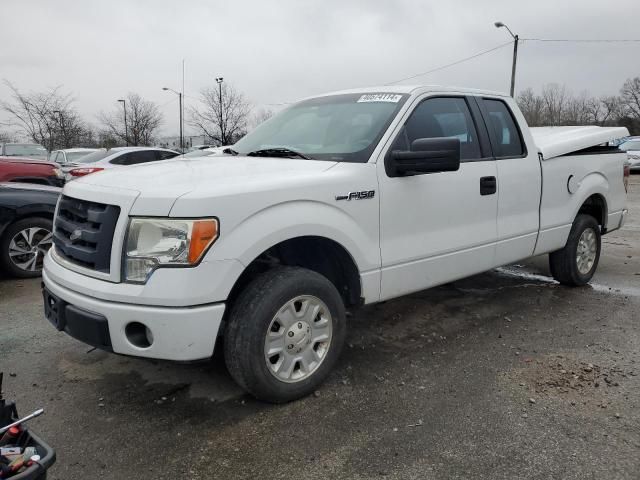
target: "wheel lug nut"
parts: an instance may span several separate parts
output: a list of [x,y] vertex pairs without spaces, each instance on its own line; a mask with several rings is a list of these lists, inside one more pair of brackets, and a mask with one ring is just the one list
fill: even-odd
[[289,337],[293,337],[294,333],[295,332],[290,331],[288,334]]

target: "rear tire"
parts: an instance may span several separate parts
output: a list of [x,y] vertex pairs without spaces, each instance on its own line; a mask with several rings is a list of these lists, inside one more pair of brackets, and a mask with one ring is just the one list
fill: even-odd
[[595,218],[586,214],[579,214],[574,221],[566,244],[564,248],[549,254],[549,263],[552,276],[563,285],[574,286],[581,286],[587,284],[594,275],[598,265],[601,249],[601,237],[600,228]]
[[0,268],[11,276],[21,278],[33,278],[41,275],[44,256],[51,246],[52,221],[46,218],[38,217],[31,217],[22,219],[7,227],[3,235],[0,239]]
[[268,271],[251,282],[240,295],[233,306],[224,333],[224,347],[225,361],[230,374],[239,385],[258,399],[274,403],[284,403],[310,394],[322,383],[335,364],[343,347],[346,331],[346,316],[343,301],[335,287],[327,278],[313,271],[297,267],[280,267]]

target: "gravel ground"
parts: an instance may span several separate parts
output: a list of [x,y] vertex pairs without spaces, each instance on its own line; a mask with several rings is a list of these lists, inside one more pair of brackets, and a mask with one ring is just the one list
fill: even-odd
[[122,357],[94,350],[58,332],[43,320],[39,281],[0,280],[0,370],[5,370],[5,391],[25,413],[43,405],[47,412],[32,425],[57,450],[58,458],[49,479],[278,478],[386,478],[567,479],[640,479],[640,177],[635,175],[630,196],[631,216],[625,228],[604,237],[604,253],[592,286],[574,289],[562,287],[550,280],[545,256],[382,304],[361,309],[350,319],[348,343],[337,370],[314,396],[283,406],[264,405],[241,393],[229,378],[219,355],[207,364],[176,364]]

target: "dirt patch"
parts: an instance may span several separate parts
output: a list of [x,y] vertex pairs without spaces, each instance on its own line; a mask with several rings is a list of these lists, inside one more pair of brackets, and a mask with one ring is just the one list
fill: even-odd
[[568,355],[550,355],[539,358],[523,358],[523,366],[504,374],[504,379],[513,387],[517,387],[521,391],[534,398],[558,399],[569,402],[573,405],[593,406],[603,408],[609,407],[624,390],[624,382],[631,376],[635,376],[636,372],[626,370],[615,365],[611,366],[605,366],[574,358]]

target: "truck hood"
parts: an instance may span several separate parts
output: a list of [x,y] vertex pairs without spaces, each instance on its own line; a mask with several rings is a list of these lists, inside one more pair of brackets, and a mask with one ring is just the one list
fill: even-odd
[[575,126],[561,126],[559,127],[536,127],[530,128],[531,133],[536,144],[544,159],[548,159],[575,152],[587,148],[599,145],[628,136],[629,132],[626,128],[622,127]]
[[94,185],[104,192],[104,187],[116,190],[125,190],[138,193],[137,207],[144,205],[144,209],[153,204],[164,210],[185,194],[196,191],[200,194],[211,196],[223,193],[243,192],[250,188],[255,189],[259,185],[267,185],[271,188],[277,188],[278,184],[301,178],[312,178],[334,166],[337,162],[296,159],[234,156],[223,156],[186,159],[173,159],[134,166],[109,169],[82,177],[68,184],[70,190],[89,190]]

